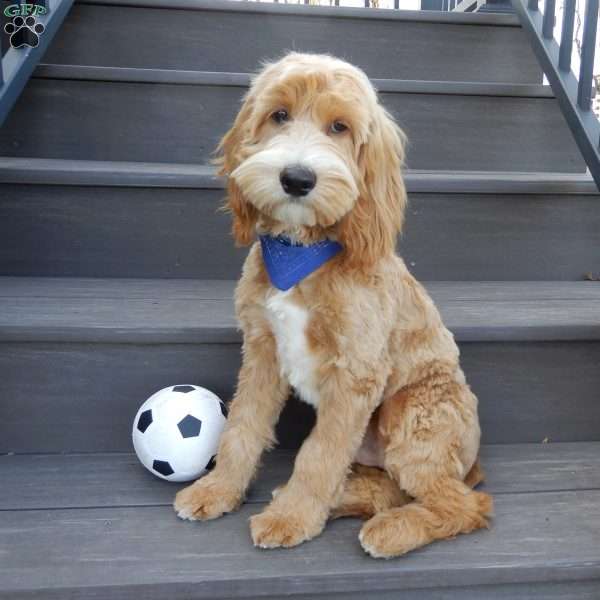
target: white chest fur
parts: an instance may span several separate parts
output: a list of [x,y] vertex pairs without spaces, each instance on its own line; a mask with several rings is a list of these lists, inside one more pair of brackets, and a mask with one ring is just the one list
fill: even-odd
[[267,314],[276,339],[278,356],[282,374],[296,391],[302,400],[317,408],[319,400],[319,394],[315,384],[316,359],[310,354],[306,338],[306,328],[309,318],[309,312],[303,307],[293,302],[289,297],[292,291],[274,291],[266,301]]

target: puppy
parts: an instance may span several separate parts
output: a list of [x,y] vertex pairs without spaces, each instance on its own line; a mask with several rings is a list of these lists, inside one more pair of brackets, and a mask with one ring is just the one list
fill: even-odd
[[458,347],[424,288],[411,275],[394,248],[402,225],[406,196],[402,175],[404,135],[380,103],[366,75],[355,66],[326,55],[292,53],[266,67],[255,77],[235,122],[219,144],[221,173],[228,176],[228,206],[233,216],[233,235],[238,244],[251,246],[235,295],[236,313],[243,332],[243,362],[227,425],[222,435],[215,470],[176,495],[175,508],[181,519],[211,520],[239,507],[264,449],[274,445],[274,427],[291,388],[317,411],[316,424],[298,453],[290,480],[277,491],[267,509],[250,519],[252,542],[260,548],[292,547],[320,534],[329,518],[354,515],[367,519],[358,535],[363,549],[374,557],[394,557],[437,540],[485,527],[493,509],[490,496],[471,489],[483,478],[477,461],[480,439],[477,404],[460,367]]

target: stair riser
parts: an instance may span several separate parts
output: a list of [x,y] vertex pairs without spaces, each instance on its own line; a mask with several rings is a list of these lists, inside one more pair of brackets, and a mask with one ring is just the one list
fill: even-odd
[[[0,346],[0,373],[3,383],[3,397],[8,400],[0,405],[0,452],[129,451],[131,422],[140,404],[157,389],[179,383],[197,383],[212,389],[226,400],[230,398],[239,366],[239,344],[190,345],[32,344],[6,343]],[[597,367],[600,361],[600,342],[541,342],[537,343],[466,343],[461,345],[463,365],[473,389],[478,395],[485,443],[540,442],[547,437],[552,441],[599,440],[600,405],[597,400],[600,377]],[[280,424],[279,439],[284,447],[296,447],[312,423],[312,408],[293,400],[288,406]]]
[[[480,600],[484,598],[488,600],[563,600],[570,597],[579,600],[597,600],[600,580],[563,583],[546,583],[534,582],[522,584],[507,584],[480,586],[440,588],[424,588],[416,590],[389,591],[377,592],[376,600],[396,600],[400,597],[404,600],[449,600]],[[348,593],[329,593],[310,596],[312,600],[362,600],[365,596],[364,592]],[[249,598],[245,600],[264,600],[264,596]]]
[[[33,78],[29,83],[0,133],[0,154],[8,156],[193,163],[206,163],[238,111],[245,88],[222,85],[189,85],[134,83]],[[409,142],[407,164],[412,169],[583,172],[584,165],[555,100],[541,97],[503,97],[444,94],[385,92],[380,97],[408,134]]]
[[[188,189],[22,185],[0,186],[0,274],[26,276],[158,277],[177,278],[238,279],[247,250],[234,247],[230,234],[230,216],[218,210],[224,195],[223,189]],[[598,271],[597,233],[600,228],[599,197],[590,195],[432,194],[412,193],[404,232],[398,249],[417,278],[424,280],[580,280],[584,273]]]
[[375,19],[355,19],[301,15],[240,13],[223,11],[169,10],[76,4],[44,60],[51,63],[236,72],[254,72],[262,60],[276,58],[287,50],[325,52],[342,57],[367,70],[372,77],[456,81],[487,81],[513,83],[540,83],[541,70],[521,28],[484,25],[466,25]]

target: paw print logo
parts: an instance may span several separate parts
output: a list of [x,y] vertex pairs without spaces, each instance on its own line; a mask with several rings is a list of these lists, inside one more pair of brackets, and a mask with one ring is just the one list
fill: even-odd
[[28,46],[35,49],[39,42],[39,36],[44,32],[45,28],[43,24],[37,22],[35,17],[31,16],[24,17],[20,16],[15,16],[13,20],[4,26],[4,31],[10,35],[10,43],[13,48],[20,48],[24,46]]

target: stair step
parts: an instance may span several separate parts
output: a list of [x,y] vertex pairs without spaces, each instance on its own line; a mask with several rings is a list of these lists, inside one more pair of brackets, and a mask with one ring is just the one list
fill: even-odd
[[[242,342],[234,315],[233,299],[235,282],[222,280],[142,280],[2,277],[0,281],[0,342],[48,342],[172,344],[227,344]],[[575,340],[600,340],[600,284],[592,282],[436,282],[426,284],[446,323],[460,342]]]
[[274,486],[285,481],[293,455],[277,452],[269,456],[246,505],[238,512],[208,523],[191,523],[178,520],[169,504],[179,486],[160,481],[143,471],[131,455],[0,456],[0,552],[4,558],[0,565],[0,597],[12,600],[33,597],[50,600],[66,597],[116,599],[142,596],[149,600],[299,597],[305,595],[320,600],[338,593],[349,599],[369,597],[390,598],[456,598],[524,599],[593,598],[600,582],[600,548],[593,524],[600,518],[600,443],[484,446],[481,457],[489,478],[483,489],[494,494],[496,510],[491,529],[440,542],[396,560],[380,561],[366,557],[358,543],[359,520],[343,519],[329,523],[321,536],[292,550],[258,550],[250,544],[247,517],[260,511]]
[[[47,184],[57,185],[137,187],[154,187],[208,189],[224,189],[224,179],[216,175],[215,167],[207,164],[194,164],[157,162],[99,161],[2,156],[0,160],[0,183]],[[404,176],[408,192],[433,193],[535,194],[585,194],[598,195],[599,191],[589,173],[497,171],[426,170],[406,169]]]
[[[0,132],[0,153],[6,156],[191,163],[208,162],[219,140],[233,121],[247,87],[247,79],[238,73],[174,71],[135,69],[105,69],[92,66],[68,66],[46,65],[31,79]],[[544,86],[437,81],[402,81],[397,78],[382,82],[381,101],[396,117],[408,134],[409,142],[407,164],[412,169],[443,170],[552,171],[585,172],[585,166],[555,99]]]
[[[124,451],[130,448],[130,425],[139,405],[157,389],[178,383],[197,383],[213,390],[223,399],[230,399],[240,365],[240,337],[233,318],[233,281],[16,278],[1,278],[0,283],[0,375],[6,402],[0,403],[0,452]],[[600,285],[594,282],[434,282],[426,284],[459,342],[464,370],[479,399],[484,440],[490,443],[598,440],[600,411],[597,395],[600,382]],[[296,447],[313,424],[314,414],[309,406],[292,398],[280,422],[278,436],[284,448]],[[573,393],[573,381],[577,381],[577,394]]]
[[198,69],[209,71],[254,71],[262,60],[278,57],[288,49],[331,53],[348,59],[377,77],[399,77],[405,79],[449,79],[459,81],[494,81],[506,83],[537,83],[541,81],[541,70],[516,16],[410,11],[370,10],[335,7],[295,6],[217,1],[159,2],[78,2],[60,30],[60,36],[50,48],[46,60],[55,63],[147,68]]
[[[0,455],[0,478],[3,484],[0,490],[0,511],[90,508],[171,506],[174,494],[183,485],[167,482],[148,474],[132,451],[120,453],[16,454]],[[486,474],[485,483],[478,488],[493,494],[506,494],[600,489],[600,442],[578,442],[573,443],[517,444],[482,445],[480,457]],[[296,451],[279,449],[265,454],[258,478],[252,485],[245,503],[256,504],[268,502],[275,487],[288,479],[291,474]]]
[[[0,274],[28,276],[155,277],[237,279],[247,250],[235,248],[229,233],[231,224],[229,215],[217,210],[223,200],[223,183],[210,167],[201,165],[60,160],[25,158],[3,158],[0,162],[0,237],[4,242],[0,248]],[[572,174],[408,171],[405,176],[410,196],[405,231],[399,241],[399,250],[417,277],[423,280],[579,280],[588,272],[598,272],[597,233],[600,228],[600,194],[589,176]]]

